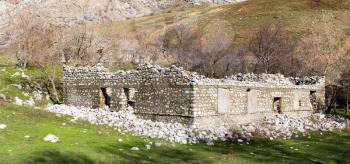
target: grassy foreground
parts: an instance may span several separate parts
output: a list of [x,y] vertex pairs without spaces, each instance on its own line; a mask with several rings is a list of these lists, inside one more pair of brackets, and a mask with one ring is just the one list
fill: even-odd
[[[350,163],[350,130],[349,128],[341,132],[329,132],[321,134],[315,132],[311,134],[311,138],[303,137],[295,138],[291,140],[267,140],[259,139],[252,141],[248,144],[239,144],[231,142],[216,142],[214,146],[208,146],[203,143],[191,145],[185,145],[175,144],[155,139],[145,137],[133,136],[129,134],[124,135],[111,128],[103,126],[96,126],[80,120],[76,123],[69,122],[70,117],[58,117],[51,113],[38,109],[17,106],[2,102],[0,104],[0,124],[6,124],[8,128],[0,130],[0,163],[114,163],[118,162],[131,163],[297,163],[301,162],[306,163]],[[50,133],[57,135],[60,139],[60,143],[48,143],[43,141],[43,138]],[[146,150],[145,146],[150,142],[152,142],[151,150]],[[132,151],[131,148],[135,146],[139,147],[140,151]],[[155,142],[163,143],[159,148],[154,145]],[[25,138],[26,134],[31,137]],[[121,138],[123,142],[117,140]]]

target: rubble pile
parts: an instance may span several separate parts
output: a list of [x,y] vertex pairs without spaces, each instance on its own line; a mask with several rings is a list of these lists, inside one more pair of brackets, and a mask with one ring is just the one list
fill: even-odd
[[170,141],[184,144],[191,143],[196,143],[199,141],[206,141],[210,146],[214,140],[235,140],[239,142],[247,141],[248,142],[255,136],[260,136],[272,139],[277,138],[285,138],[287,139],[300,133],[305,133],[309,131],[331,131],[335,129],[344,129],[347,125],[347,120],[342,118],[333,116],[331,117],[321,114],[314,114],[310,119],[294,118],[288,117],[282,114],[278,114],[264,119],[262,122],[258,123],[244,125],[240,125],[240,128],[225,127],[208,129],[198,129],[195,127],[187,127],[178,123],[170,123],[156,122],[149,120],[138,119],[133,113],[133,108],[128,108],[118,112],[111,112],[104,110],[95,109],[62,105],[50,105],[46,110],[62,115],[68,115],[73,116],[72,123],[79,119],[86,120],[94,124],[101,125],[107,125],[114,128],[119,131],[130,132],[140,135],[148,136],[156,138],[161,138]]

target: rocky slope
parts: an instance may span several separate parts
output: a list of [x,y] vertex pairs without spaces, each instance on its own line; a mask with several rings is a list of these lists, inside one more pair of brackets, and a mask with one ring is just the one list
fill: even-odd
[[25,0],[21,1],[17,0],[0,0],[0,23],[3,23],[8,15],[8,13],[12,14],[28,8],[35,8],[35,12],[41,12],[46,17],[53,21],[57,24],[66,26],[69,25],[79,24],[89,22],[96,23],[100,23],[123,20],[130,18],[138,17],[150,14],[157,11],[171,7],[189,7],[199,5],[224,4],[242,1],[243,0]]
[[239,2],[244,0],[0,0],[0,47],[8,45],[12,40],[8,34],[9,29],[8,28],[12,21],[17,18],[19,13],[22,15],[28,15],[27,12],[42,18],[48,23],[62,27],[69,27],[82,24],[93,24],[108,23],[118,21],[149,15],[161,10],[172,8],[184,8],[204,5],[225,4]]

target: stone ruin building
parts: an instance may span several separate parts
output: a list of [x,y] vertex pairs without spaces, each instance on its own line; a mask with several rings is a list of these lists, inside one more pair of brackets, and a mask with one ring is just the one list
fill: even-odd
[[325,86],[323,77],[292,78],[287,78],[279,74],[240,74],[222,79],[210,79],[193,72],[189,72],[175,66],[168,68],[163,68],[145,64],[139,66],[136,70],[109,72],[101,65],[90,67],[74,67],[64,66],[64,101],[67,105],[82,106],[93,108],[100,110],[108,109],[112,112],[121,110],[126,108],[132,106],[136,115],[140,118],[166,122],[178,122],[190,126],[194,125],[199,128],[222,126],[228,126],[262,120],[266,116],[282,113],[294,117],[306,117],[317,111],[324,105],[325,97]]

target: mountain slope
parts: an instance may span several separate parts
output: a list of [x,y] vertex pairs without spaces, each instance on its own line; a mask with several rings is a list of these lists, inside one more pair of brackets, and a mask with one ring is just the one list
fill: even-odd
[[171,7],[189,7],[198,5],[219,4],[223,4],[232,3],[241,0],[220,0],[216,1],[204,0],[181,0],[169,1],[165,0],[161,1],[157,0],[28,0],[22,1],[7,0],[3,1],[0,1],[0,17],[4,18],[8,14],[12,14],[32,7],[37,12],[49,17],[56,24],[65,26],[84,23],[88,22],[93,23],[103,23],[122,20],[148,15],[154,12]]
[[242,1],[244,0],[218,0],[214,1],[210,0],[135,0],[22,0],[0,0],[0,46],[8,44],[10,39],[6,31],[9,31],[9,24],[14,21],[18,15],[28,15],[29,13],[45,19],[47,23],[61,27],[70,27],[83,24],[92,24],[109,23],[148,15],[170,8],[186,8],[204,5],[223,4],[233,3]]

